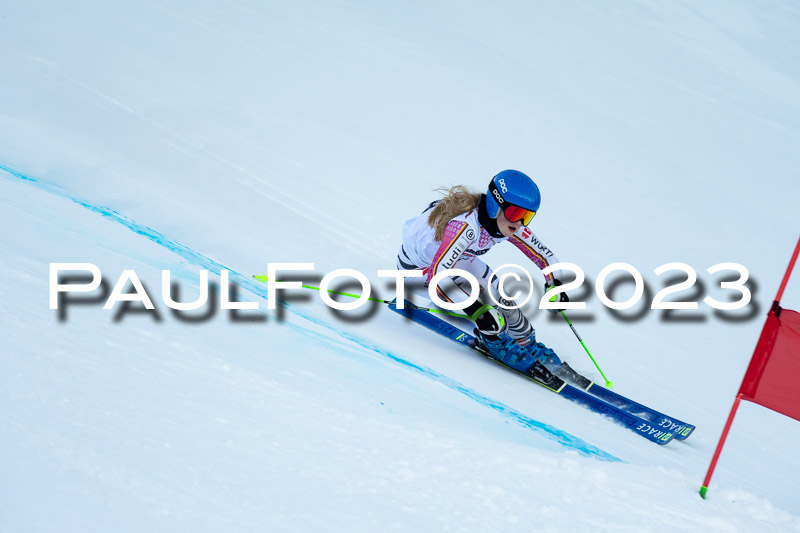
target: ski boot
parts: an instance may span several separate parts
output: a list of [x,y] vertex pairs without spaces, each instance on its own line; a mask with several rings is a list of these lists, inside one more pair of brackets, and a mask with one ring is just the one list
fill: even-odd
[[547,367],[557,367],[562,363],[553,350],[536,341],[532,335],[527,344],[522,345],[505,332],[498,335],[486,335],[476,328],[475,333],[491,356],[506,365],[516,370],[524,373],[533,367],[534,363],[538,362]]
[[534,359],[558,377],[582,389],[588,388],[592,383],[592,381],[575,371],[567,362],[561,361],[555,352],[541,343],[536,343],[533,337],[533,342],[530,346]]
[[591,386],[592,381],[577,372],[566,362],[560,360],[553,350],[540,343],[536,343],[533,348],[536,360],[541,363],[554,374],[560,378],[584,390]]
[[557,388],[561,386],[552,387],[549,383],[554,379],[553,383],[567,381],[585,390],[592,384],[591,380],[583,376],[570,367],[568,363],[562,362],[555,352],[541,343],[536,342],[533,334],[528,345],[522,346],[505,332],[500,335],[486,335],[476,328],[475,334],[491,356],[512,368],[528,375],[552,388]]
[[523,373],[531,367],[535,360],[532,356],[529,347],[520,345],[512,338],[508,334],[504,332],[499,335],[483,335],[480,331],[476,329],[476,334],[479,335],[482,343],[491,357],[514,369]]
[[528,346],[535,360],[541,363],[552,371],[562,365],[563,363],[554,351],[541,343],[537,343],[534,338],[532,343]]

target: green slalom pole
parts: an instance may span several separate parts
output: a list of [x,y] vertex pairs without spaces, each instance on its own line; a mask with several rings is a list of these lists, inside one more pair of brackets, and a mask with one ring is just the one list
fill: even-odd
[[[460,318],[469,319],[467,315],[452,312],[444,310],[434,309],[422,307],[406,301],[406,305],[417,310],[425,311],[433,313],[437,313]],[[327,290],[328,293],[340,295],[355,298],[360,298],[359,295],[331,290]],[[253,275],[254,278],[263,283],[268,283],[268,277],[264,275]],[[394,303],[391,301],[375,298],[367,298],[370,301],[386,304]],[[302,288],[320,291],[319,287],[301,284]]]
[[562,309],[561,314],[564,318],[568,324],[590,358],[598,370],[605,381],[605,385],[608,389],[613,387],[613,383],[606,378],[602,371],[578,333],[568,318],[565,312]]

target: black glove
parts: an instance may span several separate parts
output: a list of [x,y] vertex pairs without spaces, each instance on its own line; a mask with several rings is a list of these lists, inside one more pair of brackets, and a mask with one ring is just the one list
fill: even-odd
[[[554,287],[562,286],[562,282],[557,279],[548,280],[545,284],[545,293]],[[568,296],[564,291],[550,298],[553,302],[568,302],[569,300]],[[561,311],[557,309],[547,309],[548,312],[555,314]],[[557,298],[555,301],[551,298]]]

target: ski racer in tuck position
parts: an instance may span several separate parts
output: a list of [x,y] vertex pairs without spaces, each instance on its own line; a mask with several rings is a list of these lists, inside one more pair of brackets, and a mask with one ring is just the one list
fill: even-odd
[[[459,185],[448,189],[445,197],[432,203],[417,217],[405,222],[402,233],[403,240],[397,259],[397,268],[403,270],[423,270],[427,284],[440,271],[453,268],[468,271],[478,280],[480,287],[477,301],[462,309],[476,325],[476,336],[493,358],[518,371],[545,382],[550,380],[551,373],[585,387],[590,382],[560,360],[554,351],[536,340],[535,331],[530,322],[519,309],[511,309],[512,302],[499,297],[497,276],[492,277],[492,269],[479,258],[499,242],[509,241],[541,269],[558,262],[556,255],[527,228],[540,206],[541,196],[538,187],[530,177],[516,170],[504,170],[490,181],[486,194],[476,194]],[[438,284],[437,293],[443,300],[450,302],[463,301],[470,292],[470,284],[463,277],[455,276]],[[545,276],[545,291],[561,284],[560,270]],[[569,299],[565,293],[559,293],[556,301],[565,302]],[[489,295],[490,289],[501,306],[494,305]]]

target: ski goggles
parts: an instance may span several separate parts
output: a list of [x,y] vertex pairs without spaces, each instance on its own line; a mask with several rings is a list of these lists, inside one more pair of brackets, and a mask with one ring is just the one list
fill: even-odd
[[517,206],[508,204],[504,209],[503,212],[506,219],[510,222],[521,222],[525,227],[529,224],[536,213],[537,212]]

